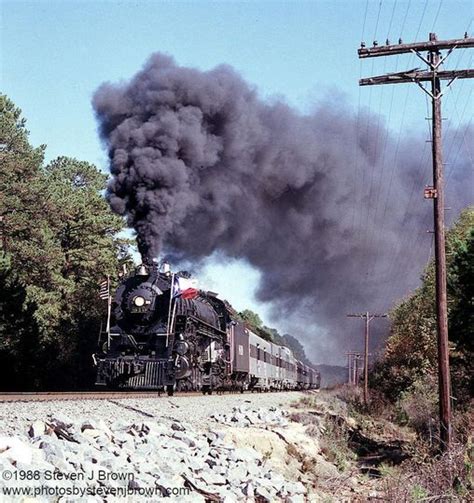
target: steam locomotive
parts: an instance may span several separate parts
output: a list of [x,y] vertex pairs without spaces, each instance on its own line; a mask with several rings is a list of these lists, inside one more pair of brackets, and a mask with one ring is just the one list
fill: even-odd
[[320,376],[318,371],[297,360],[290,349],[262,339],[237,318],[237,314],[227,302],[219,299],[215,293],[198,290],[193,284],[189,274],[183,271],[172,275],[168,268],[161,270],[156,263],[139,266],[134,273],[123,279],[111,302],[111,323],[98,353],[93,356],[97,369],[96,385],[112,389],[151,390],[162,390],[171,395],[177,390],[201,390],[205,395],[220,390],[282,390],[319,388]]

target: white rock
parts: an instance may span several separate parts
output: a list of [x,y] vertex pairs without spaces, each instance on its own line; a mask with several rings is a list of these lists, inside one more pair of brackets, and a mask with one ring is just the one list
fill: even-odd
[[203,472],[199,474],[199,478],[203,480],[206,484],[213,485],[223,485],[227,482],[226,478],[219,474],[213,471],[203,471]]
[[252,483],[252,482],[249,481],[244,487],[243,490],[244,495],[245,495],[249,498],[253,498],[255,494],[255,489]]
[[32,459],[33,455],[33,450],[30,446],[23,442],[19,438],[13,437],[11,438],[7,437],[0,437],[0,458],[7,459],[13,464],[20,462],[26,464],[31,464]]
[[220,496],[222,503],[240,503],[242,500],[241,494],[240,496],[230,488],[228,487],[218,487],[220,488],[216,488],[215,492]]
[[261,467],[256,464],[255,462],[250,462],[252,463],[247,463],[246,466],[249,476],[253,476],[251,477],[254,478],[260,475],[262,471]]
[[191,457],[190,457],[188,462],[187,465],[190,469],[196,472],[204,469],[208,466],[205,462],[203,458],[199,458],[195,456]]
[[302,483],[298,481],[296,482],[287,482],[285,485],[285,490],[290,494],[302,494],[306,493],[306,489]]
[[68,447],[66,443],[58,440],[52,437],[47,436],[43,436],[33,440],[34,445],[36,445],[45,455],[52,454],[60,458],[65,459],[65,450]]
[[273,496],[269,489],[261,485],[257,485],[256,489],[255,490],[256,495],[260,496],[264,501],[269,502],[273,501]]
[[46,459],[49,463],[59,470],[61,473],[65,473],[75,471],[75,469],[73,465],[65,460],[54,455],[49,455]]
[[96,438],[102,435],[104,435],[104,432],[97,429],[88,428],[83,430],[83,435],[86,437],[95,439]]
[[87,461],[82,461],[79,467],[80,471],[82,471],[85,475],[86,473],[86,478],[89,479],[91,477],[95,477],[97,474],[98,468],[97,464],[92,463]]
[[286,503],[305,503],[305,501],[306,501],[304,496],[300,494],[296,495],[287,496],[286,501]]
[[286,481],[285,481],[284,477],[280,474],[272,471],[271,473],[271,477],[269,477],[272,486],[276,488],[277,492],[283,490]]
[[241,447],[235,449],[235,455],[238,461],[239,460],[247,462],[250,461],[254,461],[260,458],[260,454],[254,449],[249,447]]
[[103,419],[98,419],[100,420],[89,420],[82,423],[81,427],[81,431],[83,432],[88,429],[93,430],[98,430],[102,431],[107,434],[110,434],[111,432],[109,428]]
[[177,422],[173,422],[171,425],[171,429],[177,431],[184,431],[185,429],[183,425],[181,423]]
[[42,421],[38,420],[34,422],[30,425],[28,432],[28,433],[30,437],[37,437],[46,433],[49,431],[51,434],[52,430]]
[[175,438],[180,440],[186,444],[190,447],[195,447],[196,445],[194,438],[188,434],[182,431],[177,431],[173,434],[172,438]]
[[50,415],[49,415],[51,424],[57,425],[67,429],[71,427],[74,423],[75,421],[69,416],[60,412],[55,412],[54,414]]
[[244,463],[241,463],[237,464],[231,464],[229,467],[228,474],[231,479],[240,482],[246,480],[248,472],[247,468]]
[[126,421],[121,419],[117,419],[111,423],[110,428],[114,433],[119,432],[123,432],[127,431],[130,427],[130,423]]

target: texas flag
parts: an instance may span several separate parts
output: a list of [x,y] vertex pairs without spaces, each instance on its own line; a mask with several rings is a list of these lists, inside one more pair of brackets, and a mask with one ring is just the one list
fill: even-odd
[[198,295],[199,291],[197,287],[197,280],[195,279],[184,278],[179,276],[175,276],[173,285],[172,294],[173,298],[177,297],[181,297],[183,299],[193,299]]

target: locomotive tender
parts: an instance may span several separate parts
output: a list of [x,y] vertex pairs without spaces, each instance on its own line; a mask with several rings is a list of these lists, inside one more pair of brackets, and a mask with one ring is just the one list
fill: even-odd
[[290,349],[262,339],[237,318],[236,313],[228,303],[217,298],[217,294],[193,289],[188,273],[184,272],[173,274],[168,271],[160,271],[156,263],[139,266],[134,274],[124,278],[116,291],[111,307],[112,321],[100,353],[93,355],[97,368],[96,385],[116,389],[166,390],[170,396],[177,390],[200,390],[205,394],[211,394],[213,390],[283,390],[320,388],[320,376],[318,371],[295,359]]

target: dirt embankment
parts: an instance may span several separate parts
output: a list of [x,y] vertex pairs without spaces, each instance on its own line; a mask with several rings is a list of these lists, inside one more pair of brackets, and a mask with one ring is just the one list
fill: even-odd
[[266,463],[288,479],[304,485],[306,501],[343,502],[390,501],[468,501],[470,489],[469,483],[469,462],[465,458],[461,446],[456,446],[448,457],[431,457],[416,434],[408,428],[399,426],[381,417],[358,413],[334,392],[308,393],[305,397],[293,403],[288,409],[288,423],[283,425],[273,424],[248,425],[244,428],[229,427],[227,433],[228,439],[240,447],[251,447],[258,451]]

